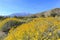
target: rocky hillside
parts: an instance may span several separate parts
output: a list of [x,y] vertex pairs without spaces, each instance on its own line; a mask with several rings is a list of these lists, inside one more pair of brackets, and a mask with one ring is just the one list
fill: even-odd
[[31,15],[30,17],[51,17],[60,16],[60,8],[56,8],[48,11],[46,11],[39,13]]

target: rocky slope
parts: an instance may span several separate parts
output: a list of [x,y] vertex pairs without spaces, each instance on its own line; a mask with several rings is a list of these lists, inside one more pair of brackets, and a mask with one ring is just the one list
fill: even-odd
[[48,11],[46,11],[39,13],[31,15],[30,17],[48,17],[53,16],[51,17],[60,16],[60,8],[56,8]]

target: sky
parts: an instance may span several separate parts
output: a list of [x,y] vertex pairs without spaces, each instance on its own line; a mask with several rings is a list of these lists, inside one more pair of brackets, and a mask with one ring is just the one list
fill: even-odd
[[60,8],[60,0],[0,0],[0,15],[9,15],[13,13],[20,13],[24,12],[33,14],[36,13],[45,11],[55,8]]

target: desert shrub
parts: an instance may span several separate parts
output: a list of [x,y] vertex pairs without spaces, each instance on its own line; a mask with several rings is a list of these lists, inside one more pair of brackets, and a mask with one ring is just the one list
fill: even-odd
[[4,20],[0,23],[1,25],[0,26],[0,30],[6,33],[8,33],[11,28],[14,27],[15,28],[20,25],[24,23],[26,23],[20,20],[21,19],[13,18],[8,18]]
[[41,15],[41,17],[45,17],[45,15]]
[[51,16],[54,17],[58,14],[55,13],[52,13]]

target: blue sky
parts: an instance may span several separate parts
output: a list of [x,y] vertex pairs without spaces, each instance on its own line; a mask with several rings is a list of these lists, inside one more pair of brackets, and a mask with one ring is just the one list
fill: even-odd
[[19,13],[23,12],[32,13],[36,13],[48,10],[55,8],[60,8],[60,0],[0,0],[0,15],[8,15],[14,13]]

